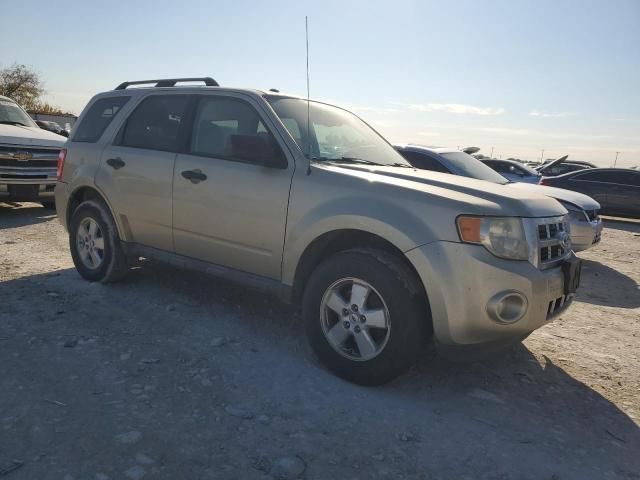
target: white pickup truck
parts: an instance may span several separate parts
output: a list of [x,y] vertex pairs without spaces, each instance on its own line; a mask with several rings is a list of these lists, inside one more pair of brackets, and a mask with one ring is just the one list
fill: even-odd
[[54,133],[41,129],[21,107],[8,97],[0,96],[0,201],[34,201],[42,203],[46,208],[55,208],[54,193],[57,169],[57,159],[60,151],[66,139]]

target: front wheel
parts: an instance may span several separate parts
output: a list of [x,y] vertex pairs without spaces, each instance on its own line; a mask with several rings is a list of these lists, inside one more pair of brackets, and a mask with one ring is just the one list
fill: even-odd
[[104,283],[114,282],[125,276],[129,269],[127,259],[122,249],[115,224],[107,208],[102,202],[95,200],[89,200],[79,205],[72,215],[69,231],[70,250],[76,268],[82,277],[90,281],[98,281]]
[[311,276],[303,297],[303,314],[308,338],[313,349],[323,364],[340,377],[355,383],[366,385],[378,385],[388,382],[406,371],[414,362],[423,345],[430,318],[423,291],[419,286],[412,271],[394,256],[374,250],[351,250],[334,255],[317,267]]

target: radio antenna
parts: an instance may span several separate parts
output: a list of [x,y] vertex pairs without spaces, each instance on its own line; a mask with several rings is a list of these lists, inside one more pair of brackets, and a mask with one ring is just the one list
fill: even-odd
[[310,96],[309,63],[309,43],[308,22],[308,18],[309,17],[305,16],[305,27],[306,49],[306,76],[307,98],[307,152],[308,164],[307,175],[311,174],[311,163],[312,159],[311,150],[311,141],[310,118]]

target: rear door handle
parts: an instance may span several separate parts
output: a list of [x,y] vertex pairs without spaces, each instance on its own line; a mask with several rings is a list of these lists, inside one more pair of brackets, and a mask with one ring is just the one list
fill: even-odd
[[116,170],[121,168],[125,166],[125,162],[119,157],[114,157],[116,158],[111,158],[107,159],[106,163],[111,167]]
[[193,170],[189,170],[180,172],[184,178],[189,180],[190,181],[195,184],[205,180],[207,179],[207,177],[201,170],[197,169]]

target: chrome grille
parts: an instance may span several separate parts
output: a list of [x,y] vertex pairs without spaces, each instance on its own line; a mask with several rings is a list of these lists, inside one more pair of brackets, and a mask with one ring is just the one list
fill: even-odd
[[7,167],[56,167],[58,154],[61,148],[51,148],[35,147],[12,145],[0,145],[0,166]]
[[530,262],[540,269],[550,268],[556,265],[571,253],[571,245],[569,233],[569,225],[566,216],[528,219],[528,225],[527,229],[531,236],[531,244],[536,247],[530,253]]

